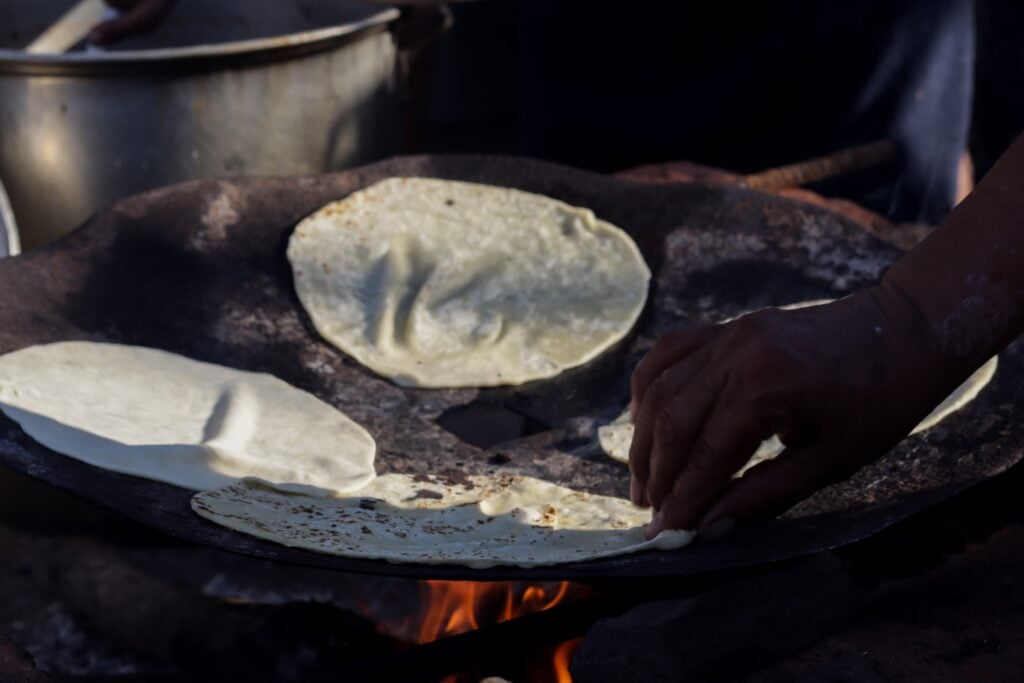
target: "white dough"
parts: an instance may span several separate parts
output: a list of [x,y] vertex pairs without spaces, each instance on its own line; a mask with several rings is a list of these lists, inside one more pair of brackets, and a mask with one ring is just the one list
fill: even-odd
[[513,189],[426,178],[393,178],[379,182],[317,211],[298,225],[287,248],[298,296],[321,336],[370,369],[406,387],[474,387],[517,384],[550,377],[595,358],[629,333],[645,304],[650,273],[634,241],[622,230],[597,218],[589,211],[550,198]]
[[270,375],[232,369],[149,348],[90,342],[64,342],[31,347],[0,356],[0,408],[35,440],[60,453],[101,468],[199,490],[214,489],[253,475],[291,490],[323,493],[358,489],[374,479],[375,442],[364,429],[330,405]]
[[652,549],[674,549],[688,544],[696,534],[690,531],[666,531],[649,541],[644,539],[644,527],[651,519],[651,509],[639,509],[624,499],[583,493],[530,477],[506,475],[470,476],[456,483],[405,474],[383,474],[362,490],[327,499],[284,493],[251,479],[223,489],[195,495],[191,506],[200,515],[226,527],[281,544],[327,554],[400,563],[453,564],[482,568],[503,565],[530,567],[582,561]]
[[[612,422],[597,429],[598,441],[603,451],[615,460],[629,464],[629,452],[634,432],[634,426],[629,419],[629,413],[628,409]],[[784,448],[777,436],[773,436],[762,442],[750,459],[734,476],[740,476],[748,469],[762,461],[776,457]]]

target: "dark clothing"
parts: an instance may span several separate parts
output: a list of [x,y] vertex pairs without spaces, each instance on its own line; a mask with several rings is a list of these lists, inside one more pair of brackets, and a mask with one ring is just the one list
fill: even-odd
[[605,171],[670,160],[687,160],[742,172],[762,170],[882,139],[890,139],[899,144],[900,157],[895,163],[815,188],[825,193],[850,197],[898,220],[941,221],[953,204],[958,159],[966,147],[972,86],[974,27],[971,0],[787,0],[743,3],[676,0],[599,3],[592,0],[489,0],[455,5],[455,27],[436,49],[430,117],[435,135],[422,146],[424,151],[482,151],[526,154]]
[[768,3],[636,1],[605,9],[590,0],[533,0],[523,3],[522,108],[525,150],[534,155],[604,171],[645,163],[683,159],[747,173],[882,139],[898,143],[901,158],[882,173],[875,171],[821,188],[829,194],[845,194],[895,219],[939,222],[953,206],[958,159],[967,147],[973,68],[974,30],[971,0],[846,0],[839,2],[796,0]]
[[1017,0],[976,0],[978,46],[975,71],[976,77],[971,133],[971,151],[976,173],[979,177],[985,173],[1024,129],[1024,21],[1024,4]]

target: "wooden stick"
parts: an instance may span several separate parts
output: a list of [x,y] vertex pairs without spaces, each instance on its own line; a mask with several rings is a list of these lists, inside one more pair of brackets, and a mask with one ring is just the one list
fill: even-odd
[[773,191],[786,188],[792,188],[823,180],[879,164],[891,159],[895,153],[895,145],[886,139],[864,145],[839,151],[832,154],[760,172],[746,176],[742,183],[747,188],[765,191]]

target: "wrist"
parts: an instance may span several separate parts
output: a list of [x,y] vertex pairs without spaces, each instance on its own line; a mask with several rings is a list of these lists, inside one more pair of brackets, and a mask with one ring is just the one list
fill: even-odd
[[[971,371],[997,353],[1012,339],[1017,324],[1013,319],[1020,306],[1012,293],[983,273],[969,273],[961,278],[948,277],[941,272],[929,272],[927,277],[920,276],[910,259],[906,258],[889,270],[876,288],[882,300],[913,322],[929,341],[929,347],[939,354],[945,363]],[[954,273],[958,270],[947,265]]]
[[912,349],[920,364],[930,368],[938,376],[945,376],[958,382],[989,356],[986,350],[971,349],[967,344],[951,343],[942,302],[936,300],[935,292],[903,277],[903,273],[893,269],[883,277],[882,282],[868,290],[894,336],[901,340],[900,344]]

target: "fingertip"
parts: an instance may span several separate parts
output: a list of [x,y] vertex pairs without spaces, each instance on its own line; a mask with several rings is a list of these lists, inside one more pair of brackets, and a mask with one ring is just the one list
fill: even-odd
[[656,509],[655,519],[658,520],[657,532],[669,529],[692,530],[697,527],[692,510],[672,496],[667,496]]
[[655,514],[645,531],[645,538],[648,540],[652,540],[665,529],[664,518],[661,512]]

